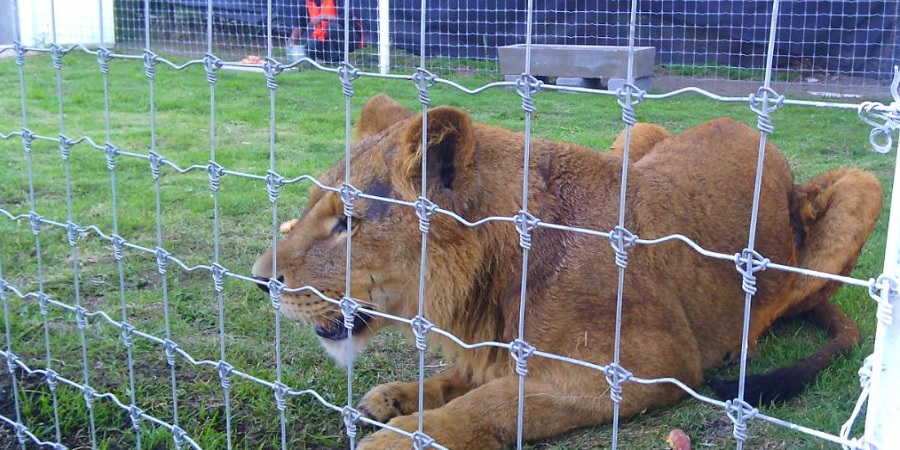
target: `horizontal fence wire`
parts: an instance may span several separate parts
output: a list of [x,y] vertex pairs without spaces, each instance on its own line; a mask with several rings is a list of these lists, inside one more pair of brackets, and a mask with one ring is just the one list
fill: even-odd
[[[753,104],[762,99],[760,122],[763,133],[768,132],[768,103],[857,110],[857,114],[874,128],[870,137],[873,147],[885,153],[892,147],[892,133],[897,129],[899,105],[870,102],[856,105],[781,98],[766,85],[750,97],[727,97],[694,87],[653,95],[630,86],[618,91],[549,85],[527,76],[518,81],[492,82],[471,89],[427,70],[424,55],[413,74],[386,74],[361,70],[346,62],[331,68],[308,58],[282,63],[273,52],[270,10],[266,61],[263,66],[222,59],[213,52],[211,14],[207,14],[206,57],[177,64],[150,51],[149,30],[143,55],[131,55],[83,45],[39,47],[18,45],[0,52],[13,52],[20,72],[23,123],[19,130],[0,131],[0,140],[21,140],[32,171],[32,147],[41,141],[58,145],[66,165],[67,222],[45,219],[34,203],[34,180],[30,181],[31,199],[27,212],[0,207],[0,217],[30,225],[38,257],[37,291],[20,287],[3,277],[4,255],[0,246],[0,289],[6,326],[4,355],[10,376],[16,417],[0,415],[0,419],[12,427],[22,448],[29,442],[63,449],[59,428],[59,407],[54,404],[55,436],[37,436],[21,416],[18,381],[22,374],[43,378],[54,397],[59,385],[83,393],[86,410],[92,414],[95,400],[110,402],[131,419],[138,447],[145,422],[169,431],[176,447],[202,448],[179,424],[175,367],[184,364],[201,368],[219,377],[225,395],[227,448],[234,446],[228,389],[236,379],[271,389],[274,406],[278,408],[282,448],[286,448],[286,398],[308,397],[344,418],[352,449],[356,442],[356,423],[364,423],[406,434],[418,447],[427,444],[443,449],[423,434],[421,382],[424,378],[425,344],[419,345],[419,428],[413,434],[367,418],[353,408],[353,365],[348,370],[348,404],[335,404],[314,389],[298,389],[284,385],[282,374],[280,294],[306,292],[345,310],[345,324],[352,329],[352,312],[362,312],[411,327],[417,338],[427,333],[439,334],[465,349],[492,347],[510,351],[517,362],[524,361],[524,309],[520,310],[519,338],[512,342],[466,342],[429,322],[423,330],[424,272],[428,249],[426,225],[422,237],[418,315],[413,318],[402,318],[367,308],[364,301],[353,297],[349,285],[351,238],[347,245],[348,281],[345,298],[332,298],[312,286],[288,287],[276,280],[276,272],[266,286],[275,312],[275,380],[261,378],[227,360],[225,351],[224,284],[227,279],[256,285],[265,283],[244,274],[246,269],[225,267],[219,255],[221,221],[218,194],[222,177],[237,177],[253,181],[267,193],[272,206],[272,244],[278,240],[278,195],[285,186],[306,183],[340,195],[345,201],[345,214],[352,218],[352,203],[359,198],[402,206],[417,214],[425,224],[429,215],[442,214],[467,227],[479,227],[492,222],[517,228],[524,251],[521,309],[525,307],[529,234],[540,227],[607,239],[617,252],[625,246],[622,215],[615,230],[598,230],[544,222],[527,213],[528,157],[525,161],[523,211],[517,216],[490,216],[471,221],[435,205],[427,209],[424,182],[420,201],[408,202],[359,191],[350,184],[349,156],[343,186],[328,186],[308,174],[279,174],[276,170],[275,111],[277,107],[277,77],[286,70],[302,67],[336,74],[346,99],[346,156],[350,154],[350,104],[356,79],[368,77],[410,82],[418,87],[425,125],[430,102],[429,89],[442,84],[474,96],[492,89],[515,88],[522,98],[526,127],[526,150],[530,142],[531,96],[542,90],[611,96],[622,106],[626,131],[632,124],[627,119],[637,103],[699,92],[713,101]],[[127,152],[112,142],[110,99],[107,83],[111,59],[144,64],[152,100],[156,71],[160,66],[176,72],[195,66],[203,67],[210,87],[210,160],[208,164],[180,164],[157,152],[154,130],[147,153]],[[196,359],[173,339],[169,325],[169,305],[165,298],[165,338],[129,323],[123,276],[126,261],[141,255],[154,258],[165,296],[169,290],[165,285],[172,267],[184,273],[208,273],[215,288],[218,307],[219,360]],[[265,173],[248,173],[223,166],[216,158],[216,87],[218,70],[232,67],[257,69],[270,94],[269,167]],[[108,312],[84,307],[76,294],[74,304],[48,294],[40,271],[41,243],[49,230],[61,231],[71,248],[78,290],[79,247],[94,239],[112,248],[118,271],[117,294],[121,299],[120,320]],[[207,173],[214,202],[214,257],[209,263],[195,264],[181,260],[177,247],[167,247],[162,225],[161,174],[167,171],[173,175]],[[61,67],[65,56],[75,51],[96,56],[104,82],[105,137],[66,137]],[[155,247],[136,244],[121,234],[117,224],[116,199],[116,166],[123,158],[146,162],[155,187]],[[70,152],[90,151],[107,164],[111,182],[113,221],[109,231],[96,225],[75,223],[72,214],[72,183],[68,164]],[[117,330],[127,351],[129,398],[125,400],[110,392],[98,392],[90,385],[85,330],[94,322]],[[27,53],[50,55],[57,70],[60,128],[58,136],[42,136],[29,129],[25,98]],[[144,412],[136,396],[132,349],[136,338],[156,346],[169,365],[174,408],[172,423]],[[797,425],[743,406],[708,398],[675,379],[644,379],[627,373],[627,381],[642,384],[671,383],[695,399],[726,411],[735,423],[735,434],[739,447],[746,437],[745,420],[762,420],[850,448],[866,448],[866,442]],[[46,344],[46,368],[30,368],[17,354],[9,322],[14,319],[9,310],[10,297],[35,301],[40,305]],[[61,376],[53,367],[47,318],[52,309],[62,314],[80,330],[84,373],[81,381]],[[766,268],[822,278],[867,289],[875,297],[892,287],[887,277],[859,279],[767,262]],[[741,265],[749,263],[747,253],[727,254],[704,248],[688,237],[675,234],[655,239],[629,238],[628,244],[650,246],[671,243],[687,246],[702,256]],[[543,357],[605,373],[614,388],[626,380],[614,378],[625,375],[617,360],[603,366],[530,347],[525,357]],[[519,398],[519,448],[522,444],[521,425],[526,367],[521,362]],[[93,416],[91,420],[92,445],[98,446]],[[623,302],[621,286],[624,264],[620,265],[619,302]]]

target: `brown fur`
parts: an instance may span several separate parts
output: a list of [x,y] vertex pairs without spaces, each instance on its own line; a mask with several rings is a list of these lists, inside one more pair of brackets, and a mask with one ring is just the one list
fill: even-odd
[[[640,159],[652,150],[655,145],[671,135],[666,129],[659,125],[648,123],[637,123],[632,126],[630,133],[629,163],[633,163]],[[619,134],[614,142],[609,149],[608,154],[620,157],[624,156],[626,132],[624,131]]]
[[[674,136],[653,125],[634,126],[626,203],[625,228],[642,238],[654,239],[678,232],[707,249],[734,255],[746,247],[760,133],[735,120],[716,119]],[[733,263],[703,257],[681,242],[669,242],[631,247],[625,276],[621,344],[621,366],[642,378],[674,377],[694,388],[701,384],[704,370],[727,362],[740,353],[744,293]],[[774,262],[843,274],[851,269],[882,208],[882,189],[873,175],[850,169],[828,172],[796,187],[783,155],[771,143],[767,146],[755,250]],[[603,365],[613,362],[618,269],[608,239],[537,227],[530,252],[524,339],[540,350]],[[468,343],[487,341],[510,342],[517,338],[522,259],[518,233],[510,222],[493,221],[471,228],[440,212],[432,216],[426,267],[425,318]],[[521,180],[524,138],[521,134],[473,122],[463,110],[439,106],[428,113],[427,197],[471,222],[489,216],[515,216],[522,207]],[[465,350],[434,332],[428,336],[455,365],[425,382],[425,432],[450,449],[498,449],[515,441],[518,381],[510,351],[493,347]],[[411,207],[360,199],[355,204],[349,296],[378,311],[411,319],[417,311],[421,235],[416,215]],[[543,222],[608,231],[618,223],[621,153],[604,154],[570,144],[536,140],[531,145],[528,210]],[[360,137],[351,154],[352,184],[367,193],[414,201],[421,195],[422,117],[398,112],[402,107],[380,95],[365,106],[358,128]],[[536,356],[529,358],[525,390],[525,439],[541,439],[578,427],[611,421],[613,405],[603,373]],[[290,233],[277,246],[278,273],[289,287],[311,285],[334,299],[344,296],[346,228],[341,225],[342,204],[338,194],[313,188],[306,210]],[[803,368],[813,370],[860,340],[852,321],[828,300],[834,283],[770,269],[759,273],[751,318],[751,347],[776,318],[805,313],[838,338]],[[363,397],[359,409],[369,417],[412,432],[417,428],[418,385],[396,382],[378,386]],[[341,326],[340,309],[309,292],[282,295],[282,311],[287,317],[314,322],[320,335]],[[685,394],[671,384],[644,385],[626,382],[620,412],[625,417],[672,403]],[[359,449],[409,449],[410,439],[383,429],[364,439]],[[391,322],[371,316],[354,329],[353,343],[359,349],[372,333]],[[254,265],[252,275],[266,280],[272,273],[270,249]],[[344,181],[343,161],[322,176],[323,183],[338,186]],[[341,341],[322,340],[339,360]]]

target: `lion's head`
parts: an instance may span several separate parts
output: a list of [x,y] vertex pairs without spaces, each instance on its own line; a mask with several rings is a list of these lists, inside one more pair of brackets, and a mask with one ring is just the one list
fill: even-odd
[[[407,318],[416,316],[419,284],[421,235],[416,208],[412,205],[422,194],[422,119],[386,96],[379,95],[367,102],[357,125],[358,141],[354,144],[350,158],[350,193],[356,188],[361,194],[352,203],[352,218],[345,217],[345,204],[339,191],[345,183],[345,161],[340,161],[318,180],[335,190],[312,187],[306,208],[276,247],[265,252],[252,267],[252,275],[264,284],[274,277],[288,288],[312,287],[331,299],[339,300],[348,296],[367,309]],[[478,182],[471,167],[475,148],[474,127],[468,115],[457,108],[441,107],[428,111],[428,150],[426,168],[426,196],[437,205],[465,216],[478,191]],[[352,357],[346,348],[350,340],[357,354],[373,333],[386,324],[386,319],[358,311],[351,334],[345,327],[340,305],[322,298],[311,288],[297,292],[282,292],[281,311],[286,317],[311,323],[325,348],[338,363],[347,364]],[[430,267],[441,268],[440,283],[430,283],[428,297],[438,298],[450,291],[468,290],[482,252],[472,232],[450,217],[436,213],[431,217],[428,258]],[[351,276],[347,280],[346,257],[348,239],[352,241]],[[368,197],[373,196],[397,200],[392,203]],[[426,276],[431,279],[435,274],[426,270]]]

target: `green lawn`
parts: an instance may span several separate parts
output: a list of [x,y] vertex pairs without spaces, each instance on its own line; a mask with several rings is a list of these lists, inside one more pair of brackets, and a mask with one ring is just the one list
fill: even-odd
[[[219,322],[218,298],[209,270],[185,270],[171,262],[163,284],[153,254],[126,248],[120,273],[108,242],[92,232],[78,240],[79,282],[74,283],[73,254],[62,227],[42,226],[38,255],[28,219],[13,221],[0,215],[0,268],[3,278],[23,293],[42,290],[53,300],[98,311],[120,321],[123,299],[131,325],[156,337],[166,337],[164,298],[167,302],[171,339],[197,360],[220,360],[220,339],[224,339],[226,360],[242,372],[270,381],[275,381],[274,315],[267,299],[251,284],[227,277],[223,288],[224,324]],[[183,174],[166,165],[161,169],[162,245],[187,266],[212,264],[216,255],[227,270],[246,276],[253,261],[271,242],[272,211],[263,180],[233,175],[223,175],[218,193],[220,232],[218,253],[214,243],[214,199],[205,167],[210,158],[210,87],[201,66],[177,71],[160,64],[156,78],[156,151],[177,167],[205,166]],[[102,146],[108,138],[120,151],[147,156],[151,144],[148,82],[140,60],[112,60],[109,79],[109,130],[106,125],[103,81],[95,58],[76,51],[62,59],[63,119],[60,123],[56,73],[47,54],[25,59],[25,126],[38,136],[78,138],[87,136]],[[117,159],[115,201],[105,154],[84,142],[70,148],[71,208],[69,212],[65,169],[57,143],[36,139],[31,152],[35,208],[45,220],[95,226],[108,236],[116,231],[130,244],[153,249],[156,245],[156,193],[148,159],[122,155]],[[278,75],[275,141],[276,171],[283,176],[317,175],[339,160],[344,150],[344,97],[336,75],[305,70]],[[868,129],[853,112],[787,106],[774,114],[774,141],[783,149],[801,180],[828,168],[847,165],[877,172],[889,191],[894,155],[875,155],[868,146]],[[127,404],[133,393],[144,412],[170,424],[174,421],[170,371],[161,345],[136,336],[133,345],[135,389],[131,392],[121,331],[94,315],[84,330],[90,385],[99,392],[111,392]],[[261,73],[220,71],[215,91],[216,161],[227,170],[264,177],[269,167],[269,91]],[[856,370],[872,347],[875,308],[864,289],[844,287],[836,299],[862,325],[864,346],[822,374],[815,385],[796,401],[764,409],[764,413],[835,434],[849,415],[859,391]],[[44,319],[37,301],[7,292],[12,351],[33,369],[47,368],[45,329],[49,335],[50,367],[68,379],[83,383],[81,335],[72,312],[52,305]],[[537,94],[534,135],[605,149],[621,128],[621,112],[613,97],[546,93]],[[671,427],[684,428],[699,448],[733,447],[730,422],[721,410],[685,400],[675,406],[624,421],[620,433],[621,448],[658,449]],[[212,366],[194,366],[176,358],[178,424],[203,448],[224,448],[226,439],[225,401],[219,377]],[[335,405],[347,404],[347,376],[321,352],[311,329],[286,321],[281,328],[283,383],[294,389],[313,389]],[[230,400],[232,434],[236,448],[280,448],[282,437],[272,389],[233,377]],[[347,442],[340,415],[305,395],[286,401],[288,448],[346,448]],[[399,333],[386,333],[357,361],[353,403],[372,385],[396,379],[414,379],[418,358],[411,344]],[[665,100],[650,100],[637,107],[638,118],[679,131],[713,117],[730,116],[755,124],[755,116],[746,105],[717,103],[693,94]],[[520,99],[513,90],[497,89],[472,96],[439,84],[432,93],[433,103],[463,106],[478,120],[518,130],[525,128]],[[16,216],[30,210],[29,164],[20,137],[0,140],[0,208]],[[792,323],[780,326],[764,340],[750,370],[760,371],[793,361],[821,344],[824,337],[806,324]],[[43,377],[16,373],[22,422],[42,440],[56,440],[52,396]],[[91,430],[82,392],[62,384],[57,389],[61,441],[71,448],[89,447]],[[94,420],[99,449],[132,448],[136,437],[127,413],[106,398],[94,402]],[[23,121],[18,68],[12,59],[0,60],[0,134],[21,131]],[[830,448],[834,446],[783,428],[755,422],[750,424],[751,448]],[[414,83],[361,77],[355,82],[354,115],[369,96],[385,91],[411,107],[419,106]],[[612,428],[601,425],[528,447],[546,449],[607,448]],[[877,277],[884,259],[886,214],[863,252],[855,277]],[[302,207],[309,183],[287,184],[279,193],[279,221],[296,216]],[[142,448],[173,448],[171,433],[145,420],[139,430]],[[10,377],[0,375],[0,414],[15,419]],[[0,448],[14,448],[13,429],[0,425]],[[453,79],[473,88],[492,80],[466,76]],[[439,368],[443,362],[434,356],[429,363]]]

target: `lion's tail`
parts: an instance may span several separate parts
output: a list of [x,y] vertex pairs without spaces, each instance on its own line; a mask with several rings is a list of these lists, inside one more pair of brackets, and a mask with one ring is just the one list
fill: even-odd
[[[882,188],[875,175],[855,169],[841,169],[825,173],[802,185],[795,186],[791,199],[791,220],[797,239],[799,267],[832,274],[849,275],[856,263],[859,255],[882,210]],[[775,400],[786,400],[800,393],[804,387],[812,382],[820,371],[828,367],[836,357],[853,349],[860,341],[860,333],[856,323],[828,298],[840,287],[839,283],[812,276],[798,276],[793,284],[791,306],[783,317],[802,315],[831,335],[831,341],[811,355],[791,365],[764,374],[748,376],[745,386],[745,400],[754,405],[768,403]],[[735,398],[738,384],[734,381],[717,381],[712,386],[722,398]]]

